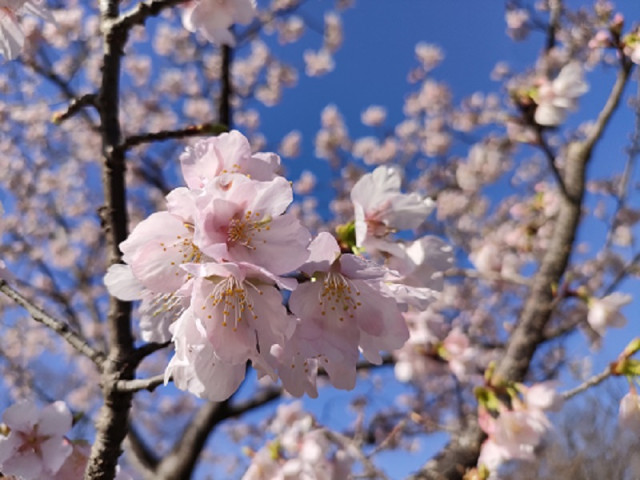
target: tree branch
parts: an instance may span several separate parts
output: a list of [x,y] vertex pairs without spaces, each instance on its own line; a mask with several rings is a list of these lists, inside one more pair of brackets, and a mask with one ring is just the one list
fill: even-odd
[[589,378],[585,382],[570,390],[563,392],[562,396],[564,400],[568,400],[576,395],[585,391],[588,389],[601,383],[612,375],[612,371],[611,366],[609,366],[600,373]]
[[[100,0],[100,6],[104,49],[101,87],[98,96],[98,107],[101,121],[100,128],[102,135],[102,178],[106,205],[102,210],[102,225],[105,232],[109,266],[121,262],[121,255],[118,245],[127,238],[128,218],[126,204],[125,163],[124,151],[120,148],[121,132],[119,120],[120,80],[122,50],[128,31],[113,28],[119,13],[119,0]],[[116,387],[118,381],[133,379],[136,364],[130,360],[135,346],[130,324],[131,308],[130,302],[123,302],[114,297],[110,297],[109,311],[106,323],[110,348],[101,380],[104,403],[99,412],[96,422],[96,435],[84,477],[89,480],[113,480],[118,459],[122,451],[122,443],[128,432],[128,419],[132,397],[131,392],[120,392]]]
[[101,371],[105,358],[105,354],[95,349],[79,334],[70,329],[66,323],[51,316],[39,307],[35,305],[7,284],[6,281],[0,279],[0,291],[16,303],[26,309],[33,319],[54,331],[59,335],[70,345],[77,351],[92,360]]
[[143,134],[127,137],[120,147],[124,150],[128,150],[134,147],[142,144],[196,136],[209,135],[218,135],[228,130],[226,124],[210,123],[212,124],[206,124],[190,126],[183,129],[170,131],[163,131]]

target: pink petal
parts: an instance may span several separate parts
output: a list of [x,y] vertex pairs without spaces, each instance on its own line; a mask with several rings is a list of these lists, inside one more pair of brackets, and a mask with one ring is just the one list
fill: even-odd
[[64,402],[60,401],[57,401],[43,408],[39,415],[40,419],[38,426],[38,433],[44,435],[54,435],[63,436],[71,429],[72,423],[72,417],[71,413]]
[[13,405],[6,409],[3,415],[3,420],[11,429],[27,433],[31,432],[39,417],[39,409],[32,401],[26,400]]
[[3,475],[14,475],[21,478],[23,480],[42,480],[41,474],[43,470],[43,465],[42,461],[36,453],[32,451],[28,451],[21,454],[16,455],[3,463],[2,468]]
[[138,279],[134,276],[129,265],[119,264],[114,264],[109,267],[103,281],[110,294],[124,301],[132,301],[141,299],[144,295],[145,289]]
[[58,471],[65,461],[72,453],[72,445],[66,440],[59,437],[54,437],[47,440],[40,445],[42,456],[43,465],[46,470],[51,473],[54,473]]

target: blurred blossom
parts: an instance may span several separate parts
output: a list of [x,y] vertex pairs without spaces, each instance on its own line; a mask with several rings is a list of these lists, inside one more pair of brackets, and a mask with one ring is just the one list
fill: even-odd
[[601,298],[590,298],[588,302],[588,310],[587,320],[590,326],[602,336],[608,327],[623,327],[626,323],[626,317],[619,311],[622,307],[631,303],[632,299],[631,295],[616,292]]
[[282,140],[279,147],[279,150],[282,155],[286,157],[293,158],[298,157],[300,154],[302,136],[300,132],[295,130],[287,134]]
[[333,70],[335,65],[330,51],[326,49],[321,49],[317,51],[309,50],[304,51],[305,72],[307,75],[312,77],[325,75]]
[[317,180],[315,175],[309,170],[304,170],[301,174],[299,179],[295,182],[293,186],[294,192],[300,195],[305,195],[311,192],[315,186]]
[[569,111],[577,109],[577,102],[578,98],[588,91],[588,84],[583,80],[584,75],[582,66],[577,62],[571,62],[563,67],[555,79],[551,81],[545,78],[539,86],[536,101],[538,105],[535,112],[535,120],[538,124],[546,126],[556,126],[564,122]]
[[385,108],[381,106],[374,105],[367,108],[361,115],[361,120],[364,125],[375,127],[383,124],[386,118],[387,113]]
[[278,24],[278,39],[281,44],[293,43],[300,39],[304,32],[305,25],[303,19],[297,15],[293,15]]
[[342,45],[343,39],[342,23],[339,15],[333,12],[329,12],[325,14],[324,21],[325,21],[324,40],[324,48],[333,53]]
[[620,427],[631,432],[640,437],[640,397],[634,387],[621,399],[619,410],[619,423]]
[[529,32],[529,27],[528,23],[530,16],[528,10],[523,8],[511,8],[506,10],[505,16],[507,27],[507,32],[509,36],[516,40],[521,40],[525,39]]
[[421,63],[422,67],[425,71],[429,71],[438,66],[444,57],[442,50],[436,45],[421,42],[416,45],[415,50],[416,57]]

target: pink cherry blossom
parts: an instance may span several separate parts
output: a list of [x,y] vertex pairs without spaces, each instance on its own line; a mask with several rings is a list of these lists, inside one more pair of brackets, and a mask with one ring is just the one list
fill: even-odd
[[623,327],[626,323],[626,319],[623,314],[619,311],[622,307],[628,304],[632,301],[631,295],[616,292],[601,298],[590,298],[588,302],[589,312],[588,310],[587,320],[590,326],[601,335],[604,335],[607,327]]
[[293,331],[293,319],[287,313],[282,303],[282,296],[275,287],[289,289],[295,286],[295,280],[277,278],[268,272],[250,264],[216,263],[184,265],[184,269],[195,277],[190,306],[170,328],[173,335],[176,352],[165,372],[165,382],[172,377],[177,387],[209,400],[220,401],[229,397],[239,386],[245,376],[246,362],[250,360],[260,376],[269,375],[275,380],[275,357],[271,356],[272,347],[283,344]]
[[618,420],[621,427],[634,433],[640,437],[640,397],[634,387],[622,398],[620,403]]
[[443,353],[449,363],[449,367],[455,376],[462,381],[466,380],[472,367],[474,366],[477,360],[476,348],[472,347],[469,338],[458,328],[454,328],[446,337],[442,344]]
[[307,247],[310,240],[310,234],[293,214],[283,213],[293,199],[292,187],[284,177],[277,177],[268,182],[254,181],[243,175],[233,174],[226,174],[207,184],[206,194],[199,198],[197,225],[194,235],[194,243],[206,254],[218,261],[250,262],[263,267],[276,274],[285,274],[297,269],[308,257]]
[[[331,382],[336,388],[349,389],[355,386],[356,366],[360,350],[371,363],[381,363],[380,350],[391,350],[401,347],[408,338],[408,330],[397,303],[382,283],[387,270],[374,265],[359,257],[349,254],[342,254],[334,237],[327,233],[321,233],[311,244],[309,261],[302,267],[303,271],[312,276],[312,281],[300,284],[291,295],[289,304],[292,312],[299,317],[293,336],[288,340],[279,356],[282,364],[279,372],[285,387],[293,393],[300,393],[301,387],[300,382],[313,381],[307,359],[316,359],[327,372]],[[315,387],[308,387],[301,390],[314,392]]]
[[315,77],[324,75],[330,72],[334,69],[335,65],[331,52],[324,48],[317,51],[311,50],[306,50],[303,55],[305,66],[305,73],[311,77]]
[[187,186],[192,189],[200,189],[213,178],[225,173],[242,173],[256,180],[264,181],[274,179],[276,170],[280,167],[280,158],[275,153],[252,153],[251,147],[246,137],[236,130],[227,133],[223,133],[217,136],[199,140],[192,147],[187,147],[185,151],[180,157],[182,172]]
[[4,474],[15,475],[28,480],[37,480],[56,474],[72,451],[72,446],[64,436],[70,429],[72,425],[72,415],[64,403],[59,401],[40,409],[33,403],[29,401],[11,405],[3,414],[3,421],[11,429],[8,437],[0,437],[0,468]]
[[209,342],[220,359],[229,363],[243,363],[252,355],[268,355],[272,344],[283,344],[293,329],[292,320],[287,314],[282,302],[282,295],[275,285],[281,288],[292,289],[295,285],[295,280],[275,277],[267,271],[250,264],[240,263],[205,264],[184,266],[195,277],[191,302],[193,313],[201,322],[206,331]]
[[361,122],[365,125],[374,127],[382,125],[386,119],[387,113],[385,108],[381,106],[376,105],[372,105],[365,110],[361,115]]
[[48,22],[56,23],[53,16],[46,8],[42,0],[0,0],[0,51],[7,60],[12,60],[16,58],[23,49],[25,37],[22,28],[18,19],[18,14],[27,13],[35,15]]
[[426,218],[432,209],[434,202],[428,198],[423,197],[416,193],[402,194],[400,190],[402,180],[398,169],[387,166],[380,166],[371,173],[363,175],[351,190],[351,199],[354,205],[355,215],[356,243],[358,247],[362,247],[368,250],[386,250],[391,247],[391,243],[385,239],[389,234],[399,230],[416,229]]
[[235,39],[229,28],[236,23],[245,25],[250,23],[256,15],[256,7],[255,0],[194,0],[183,6],[182,19],[184,27],[191,32],[200,31],[210,42],[235,46]]
[[502,410],[496,419],[482,408],[479,417],[480,427],[490,436],[483,444],[478,464],[484,463],[490,470],[495,470],[498,465],[509,460],[534,460],[534,448],[539,444],[543,436],[549,429],[551,425],[545,414],[541,411],[536,409],[532,410],[521,409],[515,410]]
[[577,99],[588,91],[588,85],[583,78],[583,67],[577,62],[571,62],[562,68],[556,78],[552,81],[544,79],[538,90],[538,98],[536,99],[538,106],[535,112],[535,120],[538,124],[546,126],[556,126],[564,122],[569,110],[574,110],[577,106]]
[[523,396],[524,402],[528,409],[536,409],[548,411],[557,411],[561,408],[564,401],[563,397],[556,391],[556,382],[541,382],[528,387],[522,387],[524,391]]
[[206,330],[202,323],[195,315],[192,309],[187,309],[171,327],[175,349],[175,353],[165,371],[165,384],[171,377],[177,388],[190,392],[199,397],[214,401],[221,401],[231,396],[238,388],[245,376],[246,366],[244,362],[233,364],[222,361],[216,354],[212,344],[208,341]]

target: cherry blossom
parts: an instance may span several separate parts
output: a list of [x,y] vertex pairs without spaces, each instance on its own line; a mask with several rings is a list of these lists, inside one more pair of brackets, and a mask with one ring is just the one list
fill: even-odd
[[248,139],[236,130],[227,133],[223,133],[217,136],[199,140],[192,146],[188,147],[180,157],[182,172],[185,182],[190,189],[200,189],[213,178],[225,173],[239,173],[244,174],[256,180],[265,181],[273,179],[280,164],[280,160],[278,156],[272,153],[252,153]]
[[484,464],[491,470],[495,470],[500,464],[510,460],[534,460],[534,448],[539,444],[543,436],[552,425],[541,410],[502,410],[496,418],[491,417],[486,410],[481,410],[479,419],[482,429],[490,436],[483,444],[478,463]]
[[535,120],[538,124],[546,126],[556,126],[564,122],[569,111],[574,110],[577,106],[577,99],[588,91],[588,86],[583,77],[583,69],[578,62],[571,62],[564,66],[553,81],[543,79],[541,84],[538,89],[536,101],[538,105],[535,112]]
[[234,24],[249,24],[256,15],[256,7],[255,0],[193,0],[183,7],[182,20],[184,27],[191,32],[200,31],[210,42],[235,46],[235,39],[229,28]]
[[175,353],[165,371],[165,383],[172,379],[177,388],[188,391],[197,396],[213,401],[221,401],[227,398],[236,391],[245,376],[246,366],[244,362],[232,364],[221,360],[216,354],[213,345],[208,341],[206,329],[203,324],[194,314],[192,308],[184,311],[178,320],[170,326],[175,346]]
[[23,49],[25,37],[22,28],[18,19],[18,14],[27,13],[38,16],[45,21],[55,23],[54,17],[46,8],[43,4],[44,0],[0,0],[0,51],[6,59],[11,60],[15,59]]
[[335,387],[343,389],[353,389],[356,376],[356,365],[360,350],[369,361],[379,364],[382,360],[379,351],[400,348],[409,337],[406,325],[395,300],[384,286],[383,281],[386,270],[352,254],[342,254],[334,237],[327,233],[320,233],[312,243],[310,259],[301,269],[312,277],[312,281],[300,284],[291,295],[289,303],[292,312],[299,317],[295,331],[279,354],[281,365],[279,371],[285,387],[292,393],[300,394],[301,390],[315,393],[315,387],[305,387],[298,382],[315,382],[308,359],[316,359],[329,375],[330,380]]
[[635,388],[632,388],[622,399],[620,403],[618,420],[621,427],[632,432],[640,436],[640,397]]
[[293,199],[292,187],[288,181],[282,177],[277,177],[268,182],[255,181],[243,175],[233,174],[226,174],[207,184],[206,193],[198,198],[197,228],[194,233],[194,242],[202,252],[219,261],[232,261],[249,262],[263,267],[276,274],[284,274],[295,270],[307,259],[310,234],[291,213],[283,213]]
[[386,251],[393,248],[392,243],[386,239],[388,235],[397,231],[417,228],[422,223],[433,208],[434,203],[431,199],[423,197],[416,193],[402,194],[400,190],[402,179],[398,169],[387,166],[380,166],[371,173],[363,175],[359,181],[353,186],[351,193],[351,199],[354,205],[355,221],[356,245],[371,252],[379,250]]
[[590,298],[588,302],[589,312],[588,310],[587,321],[592,328],[601,335],[604,335],[607,327],[623,327],[626,323],[626,319],[623,314],[619,311],[622,307],[628,304],[632,301],[631,295],[616,292],[601,298]]
[[279,407],[276,416],[271,423],[270,430],[278,436],[274,441],[270,442],[257,452],[251,452],[251,464],[241,480],[253,480],[342,479],[350,476],[354,460],[353,455],[340,445],[334,447],[323,429],[318,426],[314,418],[308,413],[303,411],[300,402],[295,402],[289,405],[283,405]]
[[36,480],[53,475],[59,470],[72,451],[72,446],[64,436],[70,429],[72,425],[72,416],[66,405],[60,401],[52,403],[40,410],[35,404],[29,401],[11,405],[3,414],[3,420],[10,429],[9,436],[0,438],[0,469],[6,474],[19,476],[27,480]]

